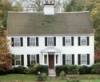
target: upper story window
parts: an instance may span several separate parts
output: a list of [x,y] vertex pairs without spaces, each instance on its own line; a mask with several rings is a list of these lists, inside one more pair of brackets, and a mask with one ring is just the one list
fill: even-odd
[[19,46],[23,46],[23,38],[21,37],[15,37],[11,38],[11,43],[14,48],[15,45],[15,47]]
[[63,37],[63,46],[73,46],[74,44],[74,37]]
[[39,44],[38,37],[27,37],[27,46],[38,46]]
[[45,46],[56,46],[56,37],[45,37]]
[[88,46],[89,44],[89,37],[80,37],[79,36],[78,41],[79,46],[86,45]]

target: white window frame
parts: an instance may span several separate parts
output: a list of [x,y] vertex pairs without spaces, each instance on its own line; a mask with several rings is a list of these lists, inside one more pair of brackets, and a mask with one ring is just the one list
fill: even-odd
[[21,41],[20,37],[13,37],[14,41],[13,45],[14,43],[14,47],[21,46]]
[[70,65],[72,65],[72,54],[66,54],[65,57],[65,64]]
[[54,37],[47,37],[47,46],[54,46]]
[[[37,63],[36,55],[35,54],[31,54],[30,57],[30,64],[35,64]],[[32,58],[32,56],[33,56],[33,57]],[[32,62],[33,60],[33,63]]]
[[[44,64],[47,64],[47,58],[48,60],[47,55],[47,54],[44,54]],[[46,55],[46,60],[45,58]]]
[[28,46],[36,46],[36,37],[29,37],[29,43],[30,45]]
[[[20,66],[21,64],[21,55],[15,55],[14,60],[14,65],[16,66]],[[19,59],[15,58],[18,56],[19,56]],[[19,62],[19,64],[16,63]]]
[[80,45],[83,46],[87,46],[87,37],[80,37]]
[[72,40],[70,36],[66,37],[65,38],[65,46],[71,46],[72,44]]
[[59,56],[60,55],[56,54],[56,64],[60,63],[59,62]]
[[87,65],[87,54],[81,54],[81,65]]

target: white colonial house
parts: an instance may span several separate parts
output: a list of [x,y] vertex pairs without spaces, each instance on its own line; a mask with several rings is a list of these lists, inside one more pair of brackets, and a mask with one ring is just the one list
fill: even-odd
[[47,65],[49,69],[54,69],[56,65],[57,66],[69,64],[70,65],[85,65],[90,66],[94,64],[94,35],[93,26],[90,17],[89,12],[68,12],[56,13],[54,7],[54,3],[52,2],[49,3],[48,1],[44,4],[44,8],[43,13],[35,13],[29,12],[31,13],[19,12],[9,12],[8,15],[7,25],[8,31],[9,46],[11,52],[14,56],[13,66],[17,66],[22,65],[26,67],[32,64],[33,63],[37,63],[41,65]]

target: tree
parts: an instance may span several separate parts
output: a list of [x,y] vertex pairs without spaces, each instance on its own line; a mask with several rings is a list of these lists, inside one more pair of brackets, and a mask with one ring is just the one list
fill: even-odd
[[68,4],[66,4],[68,3],[64,4],[64,7],[65,11],[69,12],[72,11],[81,11],[85,10],[85,7],[84,0],[70,0],[72,1]]
[[93,19],[93,23],[95,31],[95,45],[96,49],[99,49],[100,51],[100,0],[72,0],[70,3],[65,5],[65,7],[64,7],[66,12],[73,11],[90,11],[91,17]]
[[20,2],[19,4],[18,0],[14,6],[12,6],[12,11],[23,11],[23,7],[22,6]]
[[0,33],[0,68],[1,68],[6,71],[10,69],[11,69],[11,56],[8,45],[8,41],[7,38],[6,33],[3,29],[3,33]]

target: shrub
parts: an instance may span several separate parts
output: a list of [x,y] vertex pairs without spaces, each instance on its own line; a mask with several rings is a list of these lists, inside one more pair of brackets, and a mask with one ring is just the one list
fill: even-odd
[[41,65],[37,64],[35,64],[30,67],[29,68],[31,74],[38,74],[38,72],[43,73],[49,74],[48,73],[48,66]]
[[25,67],[21,66],[16,67],[12,68],[11,73],[24,74],[28,73],[29,70]]
[[92,68],[87,66],[80,66],[79,71],[80,74],[91,74],[91,72]]
[[61,79],[64,79],[65,75],[65,72],[63,71],[61,71],[60,76]]
[[42,73],[38,74],[37,80],[40,81],[45,81],[47,78],[47,74],[45,73]]
[[62,66],[57,66],[56,69],[56,75],[58,75],[59,76],[62,70],[63,72],[64,70],[65,74],[78,74],[79,73],[79,69],[78,66],[74,65],[66,65]]
[[68,74],[78,74],[79,73],[79,69],[78,66],[74,65],[69,65],[68,68]]
[[2,68],[0,68],[0,75],[1,75],[5,74],[5,70]]
[[97,63],[92,66],[92,71],[90,71],[94,74],[100,74],[100,63]]

